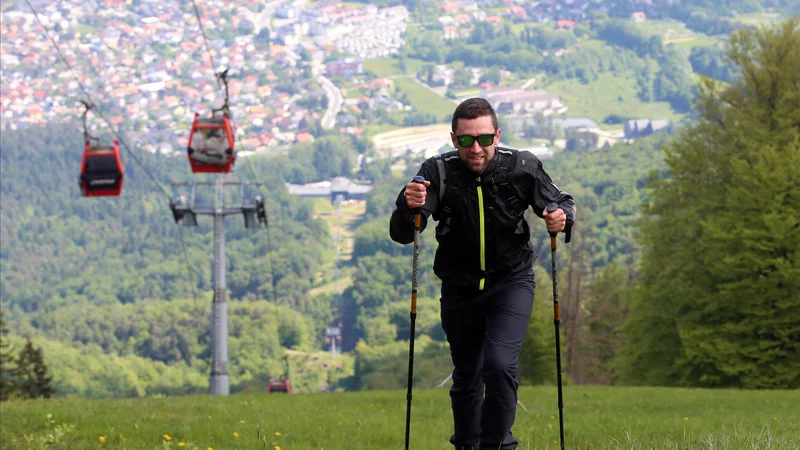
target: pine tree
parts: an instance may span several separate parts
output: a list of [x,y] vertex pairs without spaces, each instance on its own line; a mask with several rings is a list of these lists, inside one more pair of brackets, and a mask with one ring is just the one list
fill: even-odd
[[6,401],[12,396],[15,390],[13,373],[14,375],[14,369],[10,366],[14,359],[13,353],[14,347],[4,339],[8,332],[4,317],[4,312],[0,310],[0,401]]
[[52,376],[48,375],[48,369],[46,364],[45,364],[41,348],[36,348],[30,339],[28,339],[26,345],[20,353],[17,364],[16,376],[18,380],[17,388],[24,397],[32,399],[39,398],[49,398],[54,394],[54,390],[51,386]]
[[800,18],[793,18],[774,28],[742,29],[731,35],[725,60],[738,68],[741,77],[728,87],[708,79],[701,82],[696,106],[699,122],[685,129],[666,151],[667,177],[651,184],[652,202],[645,207],[641,232],[645,253],[641,267],[641,288],[625,329],[629,344],[624,353],[624,381],[640,383],[757,388],[800,388],[800,113]]

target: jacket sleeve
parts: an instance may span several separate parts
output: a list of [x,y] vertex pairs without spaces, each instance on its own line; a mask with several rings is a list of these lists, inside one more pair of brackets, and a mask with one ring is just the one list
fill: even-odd
[[[399,194],[396,200],[396,209],[392,212],[389,230],[391,239],[398,243],[405,244],[413,242],[414,230],[414,211],[409,208],[404,195],[405,191],[405,186]],[[423,177],[431,183],[427,190],[425,205],[421,209],[421,220],[420,233],[427,227],[427,218],[436,212],[438,205],[439,181],[438,169],[436,167],[436,163],[432,158],[428,158],[422,165],[417,174]]]
[[542,217],[545,209],[548,205],[555,202],[565,212],[567,219],[564,231],[566,235],[566,242],[570,241],[571,230],[576,218],[577,209],[573,197],[568,193],[559,189],[545,171],[541,162],[536,156],[527,151],[520,151],[517,164],[526,181],[521,185],[526,186],[526,193],[529,203],[537,216]]

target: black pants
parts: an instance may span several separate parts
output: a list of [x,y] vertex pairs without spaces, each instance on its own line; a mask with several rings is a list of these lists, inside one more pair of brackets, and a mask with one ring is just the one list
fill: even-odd
[[510,275],[483,292],[468,293],[458,292],[443,286],[441,304],[442,325],[449,343],[454,366],[453,383],[450,393],[454,418],[455,432],[449,441],[459,449],[494,449],[511,450],[517,447],[519,441],[511,435],[511,428],[515,420],[518,382],[518,360],[532,310],[535,283],[532,271],[528,270]]

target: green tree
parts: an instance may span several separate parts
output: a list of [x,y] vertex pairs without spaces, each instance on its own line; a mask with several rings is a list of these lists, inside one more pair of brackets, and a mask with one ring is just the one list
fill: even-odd
[[755,388],[800,388],[800,178],[800,20],[795,17],[773,28],[741,29],[730,37],[726,59],[742,73],[739,81],[727,89],[711,79],[702,80],[696,105],[699,122],[685,129],[666,150],[667,177],[655,180],[651,186],[652,201],[645,205],[641,242],[646,250],[641,265],[641,286],[626,327],[627,341],[623,380],[636,383]]
[[269,45],[271,41],[270,31],[267,27],[263,27],[256,36],[255,41],[261,43],[265,45]]
[[16,386],[20,394],[26,398],[34,399],[39,398],[50,398],[55,392],[51,385],[52,376],[48,374],[48,368],[44,360],[41,348],[35,347],[30,339],[28,339],[17,360],[17,367],[15,371],[15,376],[17,380]]
[[6,401],[11,397],[15,390],[14,381],[14,370],[10,364],[14,358],[13,353],[14,349],[12,345],[7,341],[8,329],[5,322],[4,316],[4,312],[0,310],[0,401]]

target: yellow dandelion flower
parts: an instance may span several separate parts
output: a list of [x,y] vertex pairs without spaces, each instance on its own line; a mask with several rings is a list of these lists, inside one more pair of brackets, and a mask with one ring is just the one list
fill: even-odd
[[237,432],[233,432],[233,436],[238,438],[239,437],[239,433]]
[[550,418],[552,420],[556,419],[555,418],[555,417],[551,415]]
[[210,415],[208,415],[208,419],[211,419],[213,417]]
[[279,446],[274,446],[274,450],[281,450],[281,447]]
[[172,439],[172,437],[170,435],[166,434],[164,434],[163,437],[166,441],[171,441]]
[[244,420],[240,420],[240,422],[241,424],[245,424],[247,422]]
[[106,443],[105,442],[105,437],[103,436],[99,436],[99,442],[102,444]]
[[773,417],[773,420],[777,421],[778,420],[777,417]]
[[275,436],[279,436],[282,434],[279,432],[275,432]]
[[684,421],[688,421],[690,419],[688,417],[684,417],[683,419]]
[[184,447],[186,444],[183,442],[179,442],[178,445],[180,447]]

